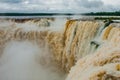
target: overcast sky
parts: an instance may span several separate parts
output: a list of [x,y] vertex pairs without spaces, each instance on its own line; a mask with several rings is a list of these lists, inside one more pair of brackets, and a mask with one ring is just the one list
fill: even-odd
[[35,13],[40,12],[61,12],[76,13],[94,12],[99,11],[116,11],[120,10],[120,0],[0,0],[0,11],[1,13],[8,12],[34,12],[32,13],[37,12]]

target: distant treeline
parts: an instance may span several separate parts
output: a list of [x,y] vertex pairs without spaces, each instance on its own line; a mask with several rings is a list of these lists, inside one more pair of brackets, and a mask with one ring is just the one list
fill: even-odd
[[81,14],[79,13],[0,13],[0,16],[49,16],[62,15],[72,16],[73,15],[79,15],[92,16],[120,16],[120,11],[115,11],[117,12],[98,12],[94,13],[96,12],[86,13]]
[[117,12],[99,12],[93,13],[95,12],[87,13],[83,14],[83,15],[94,16],[120,16],[120,11],[115,11]]
[[61,15],[74,15],[70,13],[0,13],[0,16],[48,16]]

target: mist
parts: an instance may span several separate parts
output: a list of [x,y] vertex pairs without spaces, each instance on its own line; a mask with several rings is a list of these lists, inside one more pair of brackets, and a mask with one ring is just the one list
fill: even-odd
[[7,44],[3,52],[3,54],[0,59],[0,80],[64,80],[65,76],[62,72],[60,72],[57,66],[56,67],[53,61],[52,63],[52,57],[46,47],[46,50],[44,47],[44,49],[39,47],[38,45],[34,43],[34,44],[28,41],[12,41],[8,43]]

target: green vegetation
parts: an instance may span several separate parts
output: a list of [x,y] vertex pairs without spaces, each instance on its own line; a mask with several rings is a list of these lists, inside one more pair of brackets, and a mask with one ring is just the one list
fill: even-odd
[[48,16],[61,15],[74,15],[70,13],[0,13],[0,16]]
[[120,11],[115,11],[117,12],[99,12],[93,13],[95,12],[87,13],[83,14],[83,15],[92,16],[120,16]]
[[83,14],[77,13],[0,13],[0,16],[47,16],[60,15],[69,15],[67,16],[75,15],[79,15],[92,16],[120,16],[120,11],[115,11],[117,12],[98,12],[84,13]]

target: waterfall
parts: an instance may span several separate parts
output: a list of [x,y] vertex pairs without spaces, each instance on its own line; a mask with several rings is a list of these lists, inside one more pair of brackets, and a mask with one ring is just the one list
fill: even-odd
[[90,54],[78,60],[78,61],[75,66],[71,69],[70,73],[67,78],[66,80],[108,80],[106,79],[115,80],[119,80],[120,78],[120,72],[119,74],[120,68],[120,32],[119,23],[118,25],[114,24],[112,24],[110,25],[103,30],[101,34],[101,39],[105,42],[103,43],[102,43],[98,49],[92,54]]
[[[11,20],[9,25],[7,21],[2,25],[0,25],[0,80],[65,80],[66,74],[59,66],[54,57],[55,56],[49,48],[50,41],[50,37],[54,38],[53,37],[55,36],[52,34],[56,34],[58,32],[60,32],[62,28],[60,27],[58,31],[56,27],[56,31],[56,32],[54,32],[55,30],[51,30],[55,28],[54,26],[43,26],[43,24],[39,25],[36,25],[36,21],[35,23],[29,23],[28,21],[21,23],[17,23],[12,21]],[[53,25],[53,23],[51,24]],[[58,25],[57,27],[59,27]]]
[[66,80],[79,80],[94,80],[98,79],[103,80],[108,78],[109,79],[113,79],[118,80],[120,79],[119,72],[118,72],[120,68],[119,60],[120,56],[119,52],[120,44],[120,30],[119,25],[120,23],[104,23],[103,21],[91,20],[93,21],[85,20],[86,21],[78,20],[69,20],[61,18],[62,19],[50,19],[44,18],[42,19],[18,20],[0,20],[0,80],[54,80]]
[[101,25],[100,23],[95,21],[96,22],[88,21],[72,21],[74,22],[69,22],[69,24],[65,31],[64,35],[65,39],[65,44],[63,54],[64,55],[63,58],[64,61],[63,62],[64,68],[65,66],[67,70],[68,68],[68,72],[70,68],[74,65],[76,61],[82,57],[83,57],[89,53],[90,52],[90,48],[91,44],[90,43],[92,39],[96,36],[97,30]]

